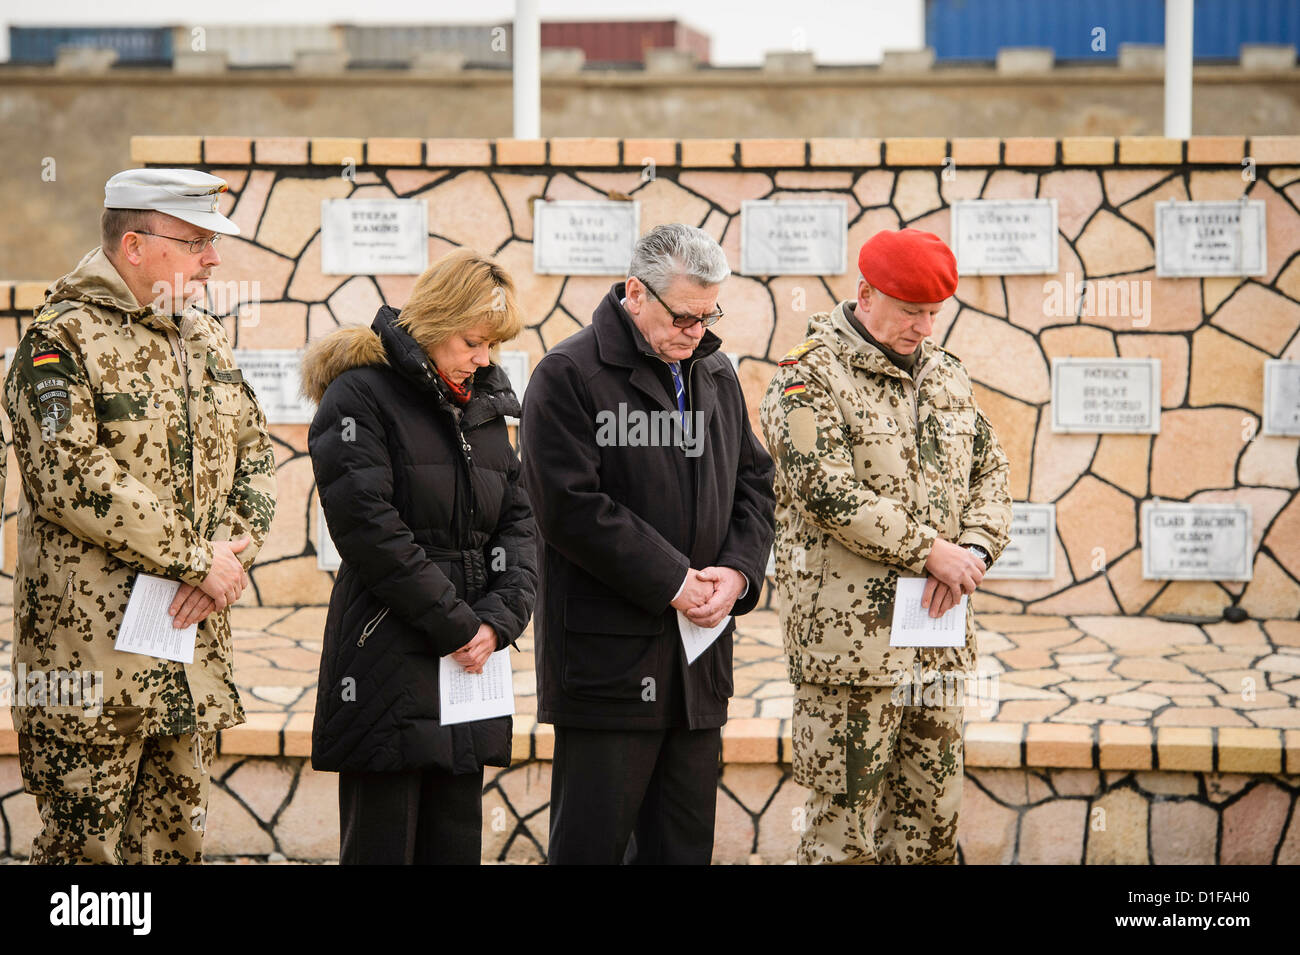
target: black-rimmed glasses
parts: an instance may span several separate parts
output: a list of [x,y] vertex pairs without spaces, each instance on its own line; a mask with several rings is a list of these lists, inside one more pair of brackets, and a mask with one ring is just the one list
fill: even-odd
[[672,310],[657,292],[642,279],[637,276],[638,280],[669,314],[675,327],[683,329],[689,329],[698,323],[707,328],[715,324],[723,317],[724,313],[720,306],[715,305],[715,310],[702,316],[698,316],[687,314],[680,314]]

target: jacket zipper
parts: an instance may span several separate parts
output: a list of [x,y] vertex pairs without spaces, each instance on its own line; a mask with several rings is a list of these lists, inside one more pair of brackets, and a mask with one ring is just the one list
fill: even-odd
[[361,636],[357,642],[357,647],[363,647],[368,637],[372,634],[379,624],[389,612],[389,608],[384,607],[375,617],[371,619],[363,629]]
[[469,540],[474,527],[476,515],[476,501],[472,481],[473,466],[472,457],[472,448],[460,427],[460,421],[453,416],[453,423],[460,441],[463,457],[466,467],[466,491],[468,499],[470,519],[469,524],[461,540]]
[[184,347],[177,334],[167,329],[166,334],[177,362],[181,377],[185,399],[186,428],[190,446],[190,467],[192,486],[192,506],[196,523],[200,519],[199,510],[199,497],[197,491],[197,473],[194,466],[195,440],[193,425],[190,414],[190,391],[188,381],[188,373],[184,357]]
[[918,471],[918,481],[920,489],[920,496],[919,501],[923,514],[928,514],[928,492],[923,465],[919,423],[919,389],[922,381],[929,371],[938,362],[938,357],[934,357],[921,368],[915,379],[909,380],[913,391],[912,400],[914,427],[914,436],[917,453]]
[[71,589],[76,577],[76,570],[70,571],[55,614],[49,628],[46,632],[45,637],[38,645],[42,653],[46,652],[55,630],[67,606]]
[[[692,475],[693,485],[692,491],[695,504],[691,512],[688,542],[688,546],[693,550],[696,533],[696,515],[699,510],[698,496],[699,492],[699,462],[702,456],[702,448],[701,455],[697,456],[694,464],[687,466]],[[693,358],[687,374],[686,391],[686,406],[685,419],[683,423],[683,434],[688,433],[687,422],[691,420],[694,410],[692,391],[694,373],[698,364],[698,359]],[[701,436],[691,435],[692,440],[701,440]]]

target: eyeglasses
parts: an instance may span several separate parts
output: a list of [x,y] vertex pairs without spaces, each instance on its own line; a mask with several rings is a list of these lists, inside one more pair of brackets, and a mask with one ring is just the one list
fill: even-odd
[[683,329],[689,329],[698,323],[707,328],[715,324],[723,317],[724,313],[720,306],[715,306],[715,310],[703,316],[676,313],[664,301],[659,294],[642,279],[637,277],[639,281],[661,305],[670,316],[674,326]]
[[209,245],[214,246],[222,238],[222,234],[218,233],[208,237],[202,237],[194,239],[186,239],[140,230],[130,230],[139,234],[161,237],[186,244],[190,253],[195,254],[202,252]]

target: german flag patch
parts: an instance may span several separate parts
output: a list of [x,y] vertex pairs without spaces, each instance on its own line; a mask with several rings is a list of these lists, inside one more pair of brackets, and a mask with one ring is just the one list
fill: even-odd
[[31,361],[32,367],[39,367],[46,364],[57,363],[62,356],[58,351],[51,351],[33,355]]
[[785,387],[782,392],[783,396],[785,396],[802,393],[807,390],[804,382],[798,381],[790,384]]

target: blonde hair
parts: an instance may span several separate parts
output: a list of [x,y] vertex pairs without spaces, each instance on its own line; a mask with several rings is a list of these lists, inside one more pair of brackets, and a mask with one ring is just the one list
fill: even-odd
[[443,343],[457,333],[485,325],[488,339],[494,346],[517,336],[523,328],[523,319],[516,302],[514,283],[508,272],[491,258],[468,248],[461,248],[442,256],[419,277],[396,323],[406,329],[425,351]]

